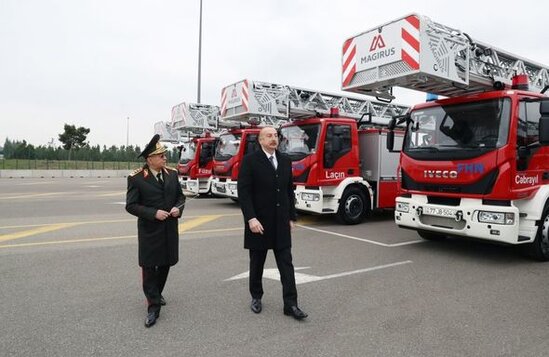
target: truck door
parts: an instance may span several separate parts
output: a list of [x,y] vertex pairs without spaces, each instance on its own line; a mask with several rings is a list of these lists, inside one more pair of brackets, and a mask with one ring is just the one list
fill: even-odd
[[353,169],[352,151],[352,129],[350,124],[328,124],[326,128],[323,149],[323,166],[324,172],[321,176],[321,179],[330,181],[335,180],[339,181],[351,175],[356,174]]
[[199,167],[201,168],[205,168],[208,164],[212,162],[215,146],[213,141],[209,141],[211,142],[203,142],[201,146],[200,154],[199,159]]
[[248,154],[256,151],[259,150],[260,146],[258,142],[258,134],[248,134],[247,133],[245,141],[246,139],[244,150],[244,156]]
[[512,186],[518,189],[539,186],[545,177],[549,177],[549,165],[547,162],[548,158],[544,147],[538,146],[539,138],[540,102],[535,102],[521,101],[519,104],[519,116],[517,122],[517,151],[516,174],[513,178]]

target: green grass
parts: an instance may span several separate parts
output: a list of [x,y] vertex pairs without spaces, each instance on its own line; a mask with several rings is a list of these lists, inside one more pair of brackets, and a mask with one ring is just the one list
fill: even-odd
[[[142,166],[144,162],[113,162],[91,161],[77,161],[55,160],[36,160],[14,159],[0,159],[0,169],[13,170],[132,170]],[[169,167],[174,165],[168,164]]]

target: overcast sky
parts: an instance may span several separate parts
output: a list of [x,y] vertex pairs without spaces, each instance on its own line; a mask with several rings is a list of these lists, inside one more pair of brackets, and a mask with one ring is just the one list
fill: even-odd
[[[171,107],[181,102],[197,102],[197,84],[199,0],[0,0],[0,146],[7,138],[26,141],[35,145],[43,145],[63,131],[64,123],[91,128],[90,144],[111,145],[126,145],[126,126],[129,118],[129,143],[142,146],[151,138],[155,121],[170,121]],[[433,20],[466,32],[473,38],[538,62],[549,64],[548,28],[549,4],[542,1],[471,1],[435,2],[431,1],[263,0],[203,0],[202,103],[219,105],[221,88],[245,78],[332,92],[341,90],[341,48],[345,39],[381,24],[413,12],[428,16]],[[408,104],[424,100],[425,95],[397,90],[397,103]]]

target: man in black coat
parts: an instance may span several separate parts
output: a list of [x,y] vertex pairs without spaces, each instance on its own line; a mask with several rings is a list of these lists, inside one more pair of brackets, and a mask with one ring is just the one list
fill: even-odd
[[143,288],[148,304],[148,308],[145,326],[149,327],[155,324],[160,312],[161,305],[166,305],[162,293],[170,268],[178,262],[179,244],[178,220],[181,216],[185,203],[185,197],[182,192],[178,179],[178,175],[176,170],[166,167],[166,148],[159,143],[159,135],[155,135],[139,156],[145,158],[146,164],[128,176],[127,185],[126,210],[131,214],[138,217],[138,256],[139,264],[142,268]]
[[294,226],[296,220],[295,203],[292,180],[292,167],[290,158],[277,151],[278,143],[277,131],[271,127],[265,127],[260,131],[259,138],[261,149],[248,155],[243,159],[238,178],[238,196],[245,223],[245,233],[244,248],[249,249],[250,261],[250,270],[249,287],[252,299],[251,308],[253,312],[260,313],[262,309],[261,299],[263,294],[262,281],[263,269],[268,249],[273,250],[283,286],[284,314],[300,320],[307,317],[306,313],[299,309],[297,302],[297,292],[291,252],[291,230]]

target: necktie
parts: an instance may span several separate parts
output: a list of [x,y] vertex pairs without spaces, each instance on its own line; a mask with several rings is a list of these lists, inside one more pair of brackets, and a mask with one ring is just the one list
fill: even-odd
[[159,183],[162,185],[164,184],[162,177],[162,175],[160,171],[156,176]]
[[276,170],[276,166],[274,160],[274,156],[270,155],[272,156],[269,156],[269,159],[274,169]]

